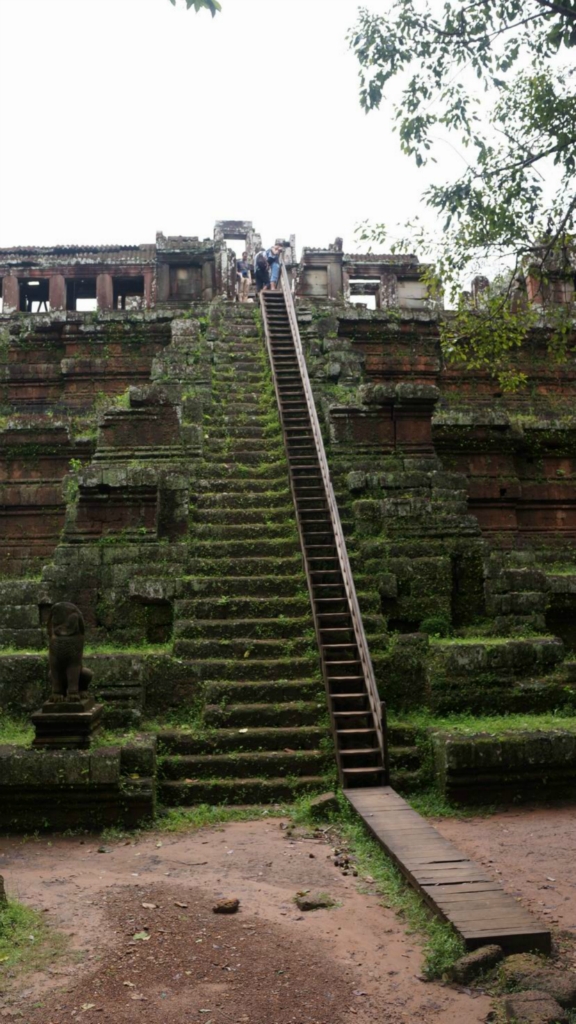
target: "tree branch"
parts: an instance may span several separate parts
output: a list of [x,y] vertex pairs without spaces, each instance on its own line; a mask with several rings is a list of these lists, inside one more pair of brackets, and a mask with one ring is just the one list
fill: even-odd
[[561,4],[557,3],[552,0],[535,0],[535,2],[571,20],[576,22],[576,9],[570,9]]

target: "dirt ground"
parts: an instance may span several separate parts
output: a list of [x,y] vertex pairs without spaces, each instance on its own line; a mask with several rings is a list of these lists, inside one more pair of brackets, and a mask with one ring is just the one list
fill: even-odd
[[[0,839],[0,871],[12,896],[47,912],[49,923],[68,934],[76,963],[67,958],[45,972],[0,980],[0,1016],[30,1024],[61,1024],[75,1020],[166,1024],[338,1024],[481,1024],[493,1006],[489,996],[421,980],[421,948],[392,910],[386,909],[364,880],[343,875],[333,863],[330,845],[323,840],[288,836],[276,819],[202,829],[186,835],[150,834],[140,840],[105,843],[93,838]],[[522,896],[527,905],[570,934],[576,934],[576,879],[573,872],[576,808],[562,810],[516,811],[490,818],[437,822],[439,830],[497,873],[508,890]],[[307,889],[329,893],[338,906],[302,914],[292,901],[295,893]],[[239,897],[240,912],[232,916],[214,915],[212,905],[221,897]]]

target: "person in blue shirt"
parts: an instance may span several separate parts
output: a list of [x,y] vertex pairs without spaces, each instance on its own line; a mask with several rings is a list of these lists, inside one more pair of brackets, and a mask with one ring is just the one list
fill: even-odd
[[276,243],[265,253],[270,267],[271,277],[271,290],[276,290],[280,274],[280,259],[282,251],[282,247]]

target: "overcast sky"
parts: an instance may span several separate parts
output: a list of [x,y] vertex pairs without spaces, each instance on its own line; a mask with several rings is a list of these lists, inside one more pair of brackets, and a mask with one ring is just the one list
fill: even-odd
[[[141,243],[154,241],[156,232],[211,237],[215,219],[251,219],[268,244],[276,236],[296,233],[298,245],[324,246],[341,234],[348,252],[355,248],[354,227],[363,220],[399,222],[416,213],[427,176],[400,154],[387,109],[366,116],[359,106],[356,62],[346,43],[346,32],[355,22],[358,0],[222,0],[223,12],[213,19],[207,12],[187,12],[181,0],[176,9],[166,0],[0,0],[0,84],[1,88],[0,171],[0,246],[70,243]],[[458,166],[458,157],[448,150],[445,171]],[[387,0],[364,0],[365,6],[381,9]]]

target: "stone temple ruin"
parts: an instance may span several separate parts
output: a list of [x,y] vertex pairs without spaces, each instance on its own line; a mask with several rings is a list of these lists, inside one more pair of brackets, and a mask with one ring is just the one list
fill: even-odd
[[[339,781],[388,779],[400,794],[435,785],[446,797],[471,803],[573,792],[576,775],[576,433],[574,364],[549,360],[545,317],[514,358],[528,385],[514,394],[501,393],[490,374],[444,363],[437,338],[442,308],[428,297],[416,256],[345,254],[341,238],[325,249],[304,249],[298,260],[294,237],[284,238],[284,285],[294,297],[296,323],[281,306],[236,303],[235,249],[254,255],[262,243],[250,222],[218,222],[212,239],[157,236],[155,245],[0,249],[0,703],[3,715],[20,719],[37,712],[50,693],[46,625],[54,602],[74,602],[86,622],[84,661],[111,743],[92,742],[87,749],[34,750],[29,737],[0,748],[0,826],[15,829],[140,821],[161,805],[276,802],[326,789],[338,763]],[[331,582],[333,551],[325,539],[327,474],[309,463],[322,435],[358,602]],[[388,716],[381,726],[374,700],[340,690],[326,698],[322,684],[350,650],[373,677]],[[294,331],[300,336],[316,412],[303,422],[298,363],[290,347]],[[358,751],[341,741],[356,716],[370,714],[375,737]],[[553,302],[573,301],[574,275],[546,284]],[[539,302],[541,294],[528,274],[525,301]],[[481,719],[477,731],[457,726],[463,714]],[[500,716],[498,730],[486,728],[486,715]],[[268,363],[265,340],[278,365]]]

